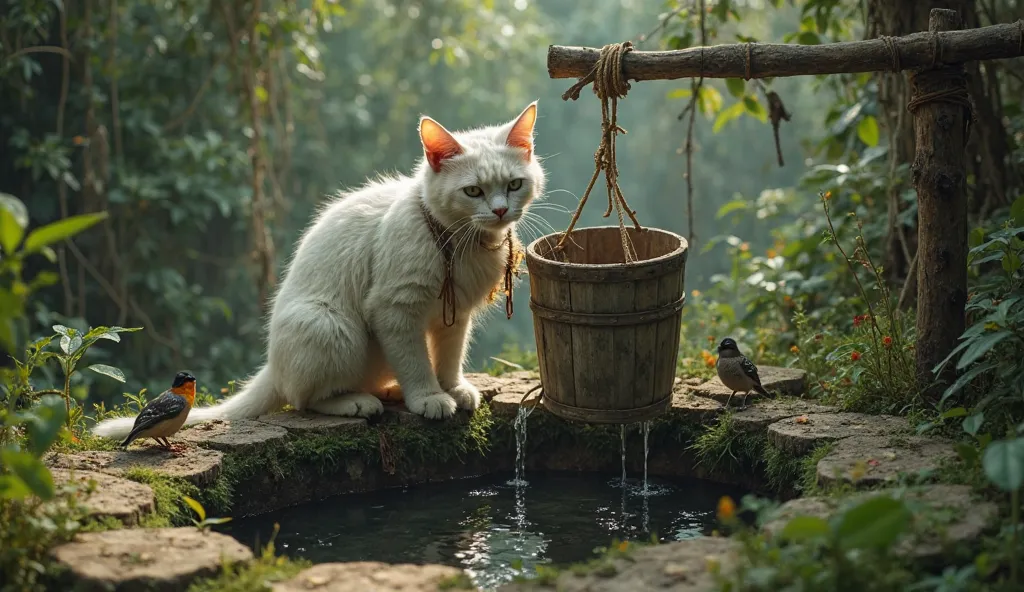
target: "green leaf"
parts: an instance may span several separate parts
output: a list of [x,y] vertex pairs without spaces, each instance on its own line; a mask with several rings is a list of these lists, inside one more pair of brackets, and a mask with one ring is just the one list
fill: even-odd
[[716,219],[720,219],[733,212],[748,209],[749,203],[745,200],[739,199],[737,200],[733,200],[725,204],[719,208],[716,214]]
[[992,333],[988,333],[971,341],[971,345],[965,349],[956,366],[957,370],[961,370],[967,367],[975,361],[983,356],[996,345],[1005,339],[1013,335],[1011,331],[1003,330]]
[[226,523],[231,521],[233,519],[230,517],[223,517],[219,518],[209,518],[204,520],[203,523],[208,525],[212,524],[213,525],[217,525]]
[[29,448],[34,455],[41,456],[55,442],[66,419],[66,406],[61,396],[49,394],[41,397],[38,403],[30,412],[25,414],[25,422]]
[[64,336],[69,336],[75,331],[63,325],[58,324],[52,326],[52,330],[57,334]]
[[717,114],[722,107],[723,99],[719,91],[712,86],[706,85],[701,87],[698,98],[698,105],[702,113],[709,116]]
[[820,37],[816,33],[809,31],[804,31],[798,35],[797,40],[799,44],[806,45],[815,45],[820,44]]
[[80,348],[83,342],[82,338],[76,333],[72,335],[62,335],[60,341],[60,346],[65,354],[72,354]]
[[960,457],[969,467],[973,467],[978,460],[980,455],[978,449],[974,446],[966,442],[962,442],[955,445],[955,450]]
[[792,541],[804,541],[827,537],[830,531],[828,522],[819,517],[811,516],[796,516],[788,522],[779,535],[783,540]]
[[675,89],[667,93],[667,98],[672,99],[679,99],[688,98],[692,95],[692,91],[689,89]]
[[7,255],[12,255],[23,237],[28,223],[28,214],[27,209],[22,201],[12,195],[0,192],[0,246]]
[[741,98],[744,96],[746,88],[746,83],[743,79],[737,78],[730,78],[725,81],[729,93],[736,98]]
[[958,407],[947,410],[941,414],[942,419],[947,419],[959,417],[963,417],[967,415],[967,410],[963,407]]
[[88,368],[94,372],[108,376],[122,383],[126,381],[124,374],[120,369],[112,366],[101,364],[94,364],[88,367]]
[[106,219],[108,215],[106,212],[100,212],[69,217],[34,230],[26,238],[24,249],[27,253],[34,253],[49,245],[71,237]]
[[1010,213],[1015,225],[1018,226],[1024,226],[1024,195],[1021,195],[1015,200],[1011,206]]
[[766,111],[756,97],[750,96],[743,97],[743,102],[746,112],[753,116],[762,123],[766,123],[768,120],[768,116]]
[[[0,462],[10,473],[12,480],[12,489],[17,492],[27,490],[44,501],[51,499],[54,493],[54,484],[50,472],[40,459],[27,452],[18,450],[14,448],[7,448],[0,452]],[[23,487],[19,487],[19,480]]]
[[717,133],[729,122],[741,116],[745,111],[745,107],[742,102],[738,102],[728,108],[719,112],[714,122],[712,129],[713,133]]
[[199,502],[192,498],[186,495],[182,495],[182,499],[196,512],[200,519],[200,521],[206,521],[206,516],[205,510]]
[[840,545],[844,550],[872,548],[883,550],[892,545],[908,526],[912,516],[904,502],[885,495],[879,495],[857,505],[844,512],[835,531]]
[[987,479],[1004,491],[1011,491],[1018,490],[1024,482],[1024,439],[1018,438],[1013,440],[1001,440],[993,442],[987,446],[983,458],[983,466]]
[[978,412],[964,419],[962,423],[963,430],[967,433],[973,436],[976,435],[978,431],[981,427],[984,421],[984,415],[982,412]]
[[985,234],[985,230],[979,227],[971,230],[969,234],[969,238],[968,243],[972,249],[980,245],[984,242]]
[[857,129],[858,138],[865,144],[870,147],[877,146],[879,141],[879,129],[877,121],[874,116],[867,115],[862,118],[858,124]]

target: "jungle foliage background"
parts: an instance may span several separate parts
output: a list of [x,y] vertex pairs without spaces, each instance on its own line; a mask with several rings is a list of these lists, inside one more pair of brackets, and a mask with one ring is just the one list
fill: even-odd
[[[379,172],[410,170],[421,153],[415,127],[422,112],[455,129],[508,120],[533,99],[541,99],[537,139],[552,189],[537,210],[551,224],[522,227],[523,240],[563,229],[591,173],[600,131],[599,104],[588,91],[575,103],[559,98],[572,81],[548,79],[544,60],[548,44],[597,46],[631,38],[641,50],[754,40],[810,44],[925,31],[929,7],[956,7],[970,27],[1024,18],[1020,0],[592,0],[305,0],[2,0],[0,15],[0,189],[26,204],[30,229],[76,215],[105,212],[107,217],[78,236],[25,259],[22,289],[4,274],[0,347],[14,356],[56,324],[85,330],[91,325],[144,327],[113,354],[99,345],[88,350],[89,362],[113,364],[124,371],[125,385],[88,373],[76,374],[72,386],[101,402],[144,387],[160,391],[176,370],[188,368],[214,391],[249,374],[262,362],[266,305],[301,231],[327,196]],[[755,81],[719,80],[636,83],[619,107],[619,122],[630,132],[619,140],[620,185],[642,221],[692,238],[681,369],[706,374],[714,342],[730,334],[757,360],[819,369],[818,393],[866,382],[849,396],[876,397],[867,406],[892,411],[913,396],[890,378],[834,363],[870,348],[862,317],[879,298],[892,308],[885,333],[902,335],[899,357],[912,348],[913,302],[915,235],[915,194],[910,183],[913,137],[904,76],[883,73]],[[977,119],[969,150],[972,247],[1015,217],[1024,226],[1021,173],[1024,168],[1024,64],[1020,59],[969,66]],[[527,288],[517,290],[516,315],[510,322],[497,310],[476,334],[473,367],[492,367],[491,355],[526,364],[534,347]],[[1005,254],[972,271],[972,284],[1019,288],[1020,261]],[[781,128],[781,168],[765,111],[767,89],[776,90],[793,116]],[[826,191],[839,242],[873,266],[857,271],[823,236],[830,226],[818,196]],[[597,203],[583,212],[583,225],[607,224]],[[62,377],[43,368],[36,381],[58,383]],[[692,148],[692,189],[687,182],[687,147]]]

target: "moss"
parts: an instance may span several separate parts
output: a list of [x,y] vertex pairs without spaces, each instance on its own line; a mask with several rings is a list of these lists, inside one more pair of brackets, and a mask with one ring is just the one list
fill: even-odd
[[155,501],[155,512],[142,518],[140,526],[149,528],[190,525],[193,517],[191,511],[183,500],[184,495],[200,501],[211,517],[227,513],[230,509],[233,490],[231,481],[222,474],[212,485],[200,488],[186,480],[161,474],[151,469],[142,467],[132,467],[124,473],[125,478],[148,485],[153,490]]
[[91,518],[85,518],[82,522],[79,532],[99,532],[109,530],[113,530],[125,528],[125,524],[120,520],[111,516],[105,516],[99,519]]
[[694,440],[688,448],[696,452],[697,464],[710,472],[723,471],[734,473],[739,472],[763,471],[765,449],[767,438],[761,433],[739,431],[735,427],[732,414],[728,413],[720,417],[718,422],[710,426]]
[[263,592],[271,590],[271,584],[292,578],[313,564],[304,560],[295,560],[275,555],[273,544],[268,544],[262,553],[256,560],[246,564],[225,564],[221,572],[217,577],[201,579],[194,582],[187,588],[187,592]]
[[820,460],[830,453],[835,447],[834,443],[830,442],[819,445],[810,453],[801,459],[801,472],[802,472],[798,486],[803,495],[810,495],[818,493],[839,493],[840,487],[835,487],[829,488],[829,491],[822,490],[818,485],[817,474],[817,466]]
[[444,578],[438,582],[437,586],[439,590],[474,590],[476,587],[470,578],[466,573],[460,572],[459,574]]

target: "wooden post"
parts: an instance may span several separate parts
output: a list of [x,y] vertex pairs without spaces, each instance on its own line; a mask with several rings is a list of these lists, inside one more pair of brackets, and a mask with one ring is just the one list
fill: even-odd
[[[935,379],[932,369],[953,350],[965,328],[965,309],[967,298],[967,271],[968,237],[965,146],[967,138],[970,108],[956,101],[968,98],[963,64],[945,65],[941,63],[942,46],[935,46],[936,66],[915,72],[910,78],[916,153],[912,167],[913,181],[918,197],[918,304],[916,322],[916,366],[918,387],[930,398],[938,398],[953,371]],[[956,10],[934,9],[930,11],[929,32],[959,30],[961,22]]]

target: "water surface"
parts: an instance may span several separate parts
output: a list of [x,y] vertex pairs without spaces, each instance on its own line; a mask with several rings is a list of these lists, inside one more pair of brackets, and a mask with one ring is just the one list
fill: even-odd
[[642,483],[631,479],[623,491],[619,476],[528,472],[526,487],[510,485],[513,475],[496,475],[362,494],[341,496],[230,523],[226,531],[247,545],[266,543],[276,522],[281,526],[276,541],[277,552],[318,562],[377,561],[392,563],[439,563],[466,569],[478,586],[489,590],[521,573],[532,574],[537,563],[567,564],[592,558],[595,548],[619,540],[650,540],[654,532],[662,542],[708,535],[714,526],[717,501],[724,494],[738,499],[744,492],[735,488],[697,480],[650,479],[648,496],[641,495]]

